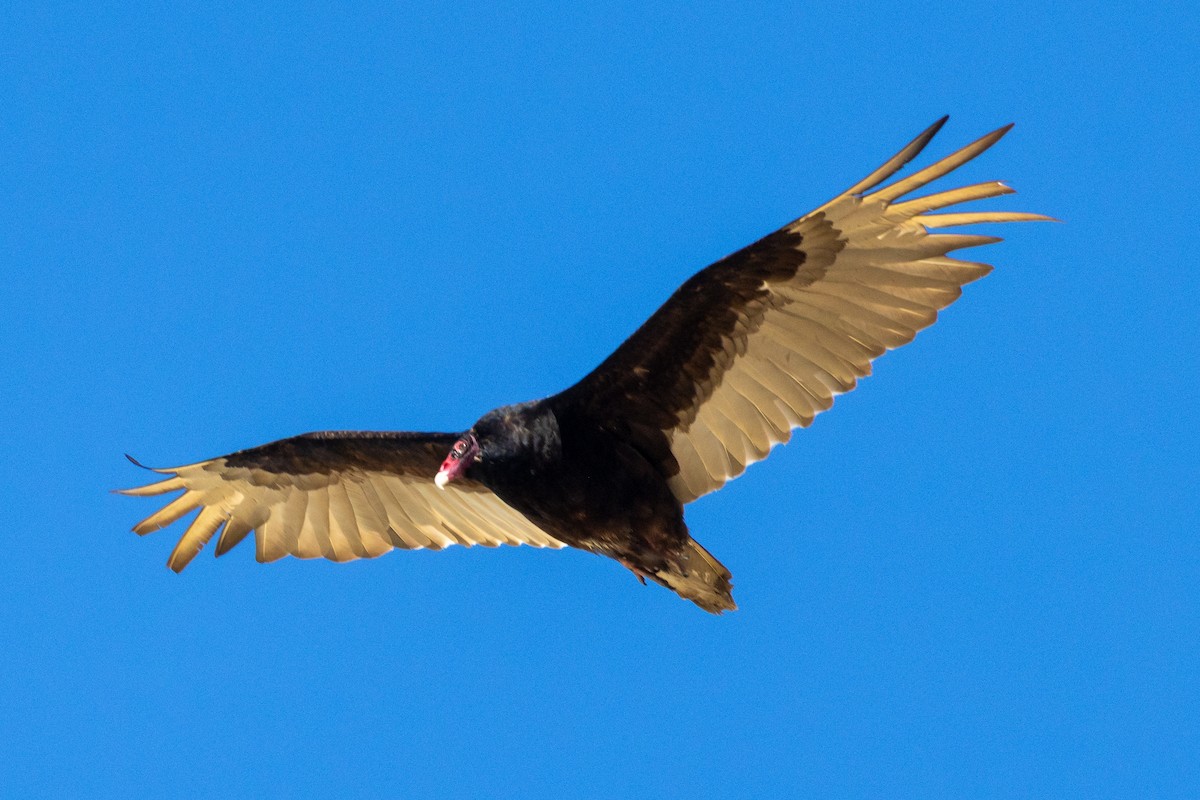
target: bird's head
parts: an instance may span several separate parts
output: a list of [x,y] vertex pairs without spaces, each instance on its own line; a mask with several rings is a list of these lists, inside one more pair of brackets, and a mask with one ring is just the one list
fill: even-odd
[[435,483],[442,489],[450,482],[468,475],[495,490],[494,482],[507,474],[533,474],[557,457],[561,449],[556,418],[542,403],[532,402],[501,407],[485,414],[466,432],[457,439],[435,477]]
[[434,480],[439,489],[445,489],[447,484],[464,476],[471,466],[482,459],[482,453],[478,441],[473,433],[468,431],[457,440],[444,460]]

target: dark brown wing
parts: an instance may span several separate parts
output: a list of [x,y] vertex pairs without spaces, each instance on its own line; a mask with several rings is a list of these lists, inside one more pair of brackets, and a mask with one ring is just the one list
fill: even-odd
[[950,251],[1000,241],[992,236],[930,234],[928,229],[967,224],[1050,219],[1041,215],[1007,212],[928,214],[959,203],[1012,192],[1000,182],[983,183],[902,202],[893,201],[960,167],[995,143],[1011,126],[1002,128],[909,177],[865,195],[917,155],[946,121],[942,118],[861,182],[821,207],[693,276],[637,331],[592,373],[551,401],[563,410],[580,409],[629,437],[662,468],[680,502],[688,502],[723,485],[830,406],[835,395],[851,390],[881,353],[909,342],[961,293],[961,286],[988,273],[990,266],[946,257]]
[[219,530],[216,555],[223,554],[255,530],[258,561],[271,561],[290,554],[302,558],[323,557],[338,561],[377,556],[394,549],[440,548],[452,544],[474,545],[525,544],[541,547],[563,546],[476,481],[458,480],[442,491],[432,482],[441,462],[456,439],[456,434],[428,433],[325,432],[302,435],[186,466],[154,470],[171,478],[120,493],[144,497],[184,489],[183,494],[133,528],[142,535],[164,527],[199,509],[168,560],[170,568],[181,571]]

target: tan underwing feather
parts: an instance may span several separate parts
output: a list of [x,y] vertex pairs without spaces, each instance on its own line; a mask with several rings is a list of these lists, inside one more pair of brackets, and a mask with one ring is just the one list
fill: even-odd
[[269,515],[270,505],[257,503],[254,498],[248,498],[244,494],[231,513],[230,518],[222,532],[215,550],[215,555],[220,556],[227,552],[242,541],[247,535],[260,525],[264,523]]
[[[296,551],[300,534],[309,511],[311,492],[297,487],[286,491],[283,501],[272,508],[273,512],[279,523],[276,529],[273,558],[278,558]],[[267,536],[265,529],[261,535]]]
[[394,476],[374,476],[373,481],[376,489],[387,511],[389,526],[389,535],[395,545],[407,549],[423,549],[431,546],[431,541],[423,532],[408,510],[412,502],[409,498],[400,479]]
[[203,499],[202,493],[194,491],[188,491],[174,499],[166,506],[135,525],[132,530],[142,536],[171,524],[202,505]]
[[215,549],[215,555],[219,557],[238,544],[254,529],[243,521],[230,518],[222,530]]
[[129,496],[141,497],[158,495],[179,490],[184,488],[184,482],[180,477],[176,476],[164,480],[142,486],[125,489],[117,490],[117,493]]
[[888,207],[891,213],[903,216],[909,216],[967,202],[996,197],[1014,193],[1014,189],[999,181],[991,181],[962,187],[908,200]]
[[[283,516],[280,512],[282,508],[277,507],[276,513],[269,514],[266,520],[260,524],[258,534],[256,538],[256,555],[258,562],[270,562],[286,556],[289,550],[284,544]],[[286,506],[287,499],[280,506]]]
[[346,482],[347,495],[351,500],[351,506],[357,520],[363,549],[369,558],[374,558],[394,549],[387,535],[387,519],[381,503],[371,483],[362,476],[357,476]]
[[193,521],[179,541],[168,559],[168,565],[172,570],[179,572],[194,558],[225,521],[225,515],[221,508],[217,506],[204,507]]
[[927,228],[941,228],[968,225],[1028,221],[1056,221],[1051,217],[1039,214],[1022,212],[969,212],[938,214],[923,214],[913,217],[913,221],[921,224]]
[[1008,125],[989,133],[929,166],[922,169],[907,177],[877,191],[871,197],[879,202],[887,203],[913,191],[947,174],[971,160],[989,148],[1009,131],[1012,126]]
[[[302,525],[292,554],[301,558],[315,558],[325,556],[332,551],[329,539],[329,526],[330,522],[329,509],[330,502],[327,487],[308,490],[308,502]],[[266,534],[260,530],[259,539],[260,561],[270,560],[261,557],[263,550],[262,540]]]

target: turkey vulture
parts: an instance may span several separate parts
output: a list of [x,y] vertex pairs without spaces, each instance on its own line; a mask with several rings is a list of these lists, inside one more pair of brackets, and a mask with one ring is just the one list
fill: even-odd
[[921,151],[947,120],[943,117],[858,183],[814,211],[704,269],[685,282],[630,338],[579,383],[552,397],[491,410],[463,433],[312,432],[193,464],[156,470],[169,478],[122,492],[146,497],[183,489],[183,494],[132,528],[140,535],[162,528],[199,509],[167,561],[170,569],[181,571],[219,530],[215,553],[219,557],[255,531],[258,561],[267,562],[289,555],[342,561],[377,556],[393,549],[441,548],[453,544],[571,546],[616,559],[643,582],[647,577],[712,613],[735,609],[729,571],[688,534],[682,507],[736,477],[857,384],[883,352],[907,343],[991,266],[947,257],[951,251],[997,242],[994,236],[930,233],[931,229],[977,224],[1051,219],[1037,214],[998,211],[930,213],[1013,191],[1001,182],[986,182],[901,200],[986,151],[1011,128],[1011,124],[906,177],[877,189]]

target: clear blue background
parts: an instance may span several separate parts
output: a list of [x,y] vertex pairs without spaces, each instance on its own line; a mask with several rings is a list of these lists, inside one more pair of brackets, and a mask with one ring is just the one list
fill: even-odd
[[[344,6],[10,4],[0,15],[0,404],[4,417],[0,583],[0,786],[6,795],[164,797],[1197,797],[1200,792],[1200,557],[1197,533],[1196,359],[1197,21],[1191,3],[999,3],[539,4],[466,3]],[[693,271],[799,215],[855,181],[944,112],[953,118],[930,150],[940,155],[1010,120],[1017,129],[959,180],[1007,179],[1022,192],[988,206],[1053,214],[1068,224],[1007,226],[985,256],[998,266],[911,346],[877,361],[875,375],[746,477],[687,509],[693,532],[733,570],[741,611],[718,619],[583,552],[517,549],[395,553],[374,562],[255,564],[251,545],[175,575],[162,566],[179,530],[138,538],[128,528],[156,505],[107,493],[146,479],[121,453],[155,464],[183,463],[312,429],[462,429],[491,406],[553,393],[586,373]]]

